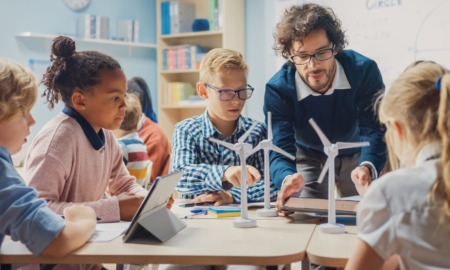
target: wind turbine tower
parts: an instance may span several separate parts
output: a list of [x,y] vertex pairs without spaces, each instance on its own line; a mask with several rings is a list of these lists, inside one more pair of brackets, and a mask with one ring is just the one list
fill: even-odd
[[320,225],[320,231],[325,233],[336,234],[345,233],[345,226],[342,224],[336,224],[336,212],[335,189],[335,158],[338,154],[340,149],[344,149],[370,146],[370,142],[337,142],[333,144],[331,143],[319,127],[315,121],[312,118],[308,120],[318,135],[321,141],[324,146],[324,152],[328,157],[321,173],[318,180],[318,183],[322,183],[325,175],[328,170],[328,222]]

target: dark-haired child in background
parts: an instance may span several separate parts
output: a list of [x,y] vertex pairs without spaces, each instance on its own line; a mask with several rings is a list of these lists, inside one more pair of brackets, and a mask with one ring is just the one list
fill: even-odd
[[38,198],[37,191],[27,186],[12,164],[11,155],[17,153],[25,142],[31,126],[36,122],[30,112],[37,98],[37,83],[31,72],[17,63],[5,58],[0,58],[0,188],[0,247],[6,235],[10,235],[12,240],[22,242],[33,254],[59,257],[67,254],[83,245],[89,238],[95,230],[95,214],[91,207],[80,205],[69,206],[64,210],[65,220],[50,210],[44,200]]
[[[120,127],[125,115],[126,78],[118,62],[109,56],[96,51],[75,51],[75,43],[71,38],[61,36],[54,39],[52,46],[51,63],[43,77],[43,83],[46,88],[44,94],[51,109],[61,98],[65,105],[64,110],[45,125],[33,141],[26,159],[24,171],[28,177],[30,186],[37,189],[40,197],[46,199],[51,209],[61,215],[66,207],[80,203],[93,207],[101,222],[115,222],[121,220],[131,220],[147,192],[143,187],[136,183],[135,177],[130,176],[122,160],[121,150],[111,131]],[[82,269],[101,269],[102,265],[84,265]],[[76,267],[65,265],[59,269],[68,269]]]
[[128,81],[128,92],[137,94],[140,100],[143,112],[142,118],[138,127],[139,135],[147,146],[147,151],[149,158],[153,163],[151,177],[151,182],[153,182],[156,177],[167,174],[169,170],[171,147],[169,140],[162,129],[157,123],[155,113],[154,113],[151,100],[148,86],[142,77],[134,77]]

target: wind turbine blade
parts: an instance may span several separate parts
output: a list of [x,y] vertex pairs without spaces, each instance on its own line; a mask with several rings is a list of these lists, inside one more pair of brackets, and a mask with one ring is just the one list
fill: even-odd
[[236,149],[235,148],[234,144],[233,144],[226,142],[213,138],[208,138],[209,141],[213,142],[226,147],[232,150]]
[[293,160],[295,160],[295,157],[289,153],[288,153],[282,149],[278,147],[277,146],[272,144],[271,149],[272,150],[277,152]]
[[345,142],[337,142],[336,145],[338,149],[345,149],[352,148],[365,147],[370,145],[370,143],[368,142],[357,142],[353,143]]
[[311,119],[310,117],[309,122],[318,135],[324,146],[325,147],[327,147],[331,145],[330,141],[328,139],[317,124],[312,117]]
[[252,149],[249,153],[246,153],[246,157],[248,157],[252,155],[258,151],[261,150],[261,146],[259,145],[256,146],[256,147]]
[[253,129],[257,124],[257,122],[256,122],[238,139],[238,142],[243,143],[245,140],[250,134]]
[[267,115],[268,119],[268,140],[272,141],[271,140],[273,139],[272,130],[271,112],[268,112],[268,117]]
[[332,156],[329,156],[326,161],[326,162],[323,167],[322,171],[318,179],[318,183],[321,184],[322,184],[326,173],[328,170],[333,169],[334,171],[334,168],[329,168],[330,162],[331,159],[335,157]]

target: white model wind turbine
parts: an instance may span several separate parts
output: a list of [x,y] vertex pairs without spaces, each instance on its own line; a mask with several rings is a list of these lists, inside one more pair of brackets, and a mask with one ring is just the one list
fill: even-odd
[[257,215],[264,217],[273,217],[278,216],[278,211],[274,208],[270,208],[270,171],[269,167],[270,163],[269,158],[269,153],[271,150],[279,153],[293,160],[295,159],[295,157],[278,147],[272,143],[273,136],[272,133],[271,116],[271,112],[268,112],[268,134],[267,139],[261,141],[248,155],[249,156],[253,154],[262,149],[264,150],[264,209],[257,209]]
[[371,144],[368,142],[336,142],[335,144],[331,144],[327,137],[325,135],[314,120],[312,118],[308,120],[318,135],[320,139],[324,146],[324,152],[328,157],[321,173],[318,180],[318,183],[322,183],[325,175],[328,170],[328,223],[321,224],[319,228],[321,232],[334,234],[345,233],[345,226],[342,224],[336,224],[336,215],[335,188],[335,157],[337,156],[340,149],[344,149],[369,146]]
[[241,193],[241,217],[234,220],[234,227],[243,228],[249,228],[256,227],[256,220],[248,218],[247,190],[246,164],[247,153],[251,151],[253,147],[251,144],[243,142],[250,134],[253,129],[258,123],[254,123],[238,140],[236,144],[226,142],[213,138],[209,138],[209,140],[223,146],[233,150],[238,153],[240,159],[241,167],[241,177],[240,181]]

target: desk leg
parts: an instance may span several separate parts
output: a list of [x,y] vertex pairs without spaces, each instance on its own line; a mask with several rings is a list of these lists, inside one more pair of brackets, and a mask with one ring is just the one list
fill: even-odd
[[302,261],[300,261],[289,264],[284,265],[279,267],[278,269],[281,270],[310,270],[310,264],[307,258],[306,258]]
[[302,270],[310,270],[310,263],[307,257],[305,257],[305,258],[302,262]]

